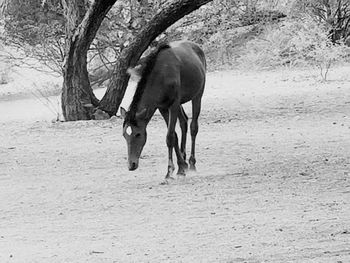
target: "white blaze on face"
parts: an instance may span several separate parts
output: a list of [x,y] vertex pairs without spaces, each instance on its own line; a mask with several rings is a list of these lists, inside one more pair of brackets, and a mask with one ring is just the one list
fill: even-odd
[[126,129],[126,133],[130,136],[132,133],[132,129],[129,125]]

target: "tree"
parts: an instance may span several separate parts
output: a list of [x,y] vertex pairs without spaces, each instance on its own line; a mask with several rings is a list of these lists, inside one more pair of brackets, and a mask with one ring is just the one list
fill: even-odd
[[301,9],[310,14],[318,21],[326,24],[329,28],[329,34],[333,44],[340,40],[347,40],[350,36],[350,0],[310,0],[312,1],[297,0],[294,9],[299,10]]
[[62,4],[65,11],[66,25],[66,46],[63,70],[63,84],[61,102],[63,115],[67,121],[91,119],[91,112],[83,105],[90,104],[97,106],[99,102],[92,90],[88,76],[87,65],[87,52],[105,16],[116,0],[96,0],[87,8],[88,2],[83,0],[62,0]]
[[113,73],[113,66],[124,47],[130,42],[132,38],[148,20],[150,20],[151,16],[159,10],[160,0],[150,0],[146,1],[130,0],[128,1],[117,1],[107,14],[100,27],[94,40],[91,44],[88,55],[88,67],[91,84],[100,86],[110,79]]
[[[62,76],[66,40],[70,38],[65,38],[66,28],[68,22],[64,15],[64,9],[61,0],[0,0],[1,27],[0,42],[9,48],[4,52],[1,53],[1,58],[9,60],[15,65],[25,66],[50,73],[55,73]],[[87,59],[90,81],[92,86],[103,85],[105,81],[109,79],[113,68],[112,66],[126,43],[130,41],[132,36],[150,19],[150,15],[155,13],[162,1],[156,0],[141,1],[133,0],[127,1],[118,1],[109,12],[107,17],[103,21],[89,49]],[[86,6],[82,11],[83,17],[92,1],[86,1]]]
[[[160,33],[177,20],[211,0],[197,0],[193,1],[181,0],[171,2],[163,0],[140,0],[118,1],[115,11],[111,12],[107,20],[103,20],[117,0],[110,1],[92,0],[0,0],[1,13],[6,14],[5,23],[5,34],[1,40],[7,45],[18,48],[23,55],[21,64],[29,57],[34,58],[47,65],[50,69],[63,75],[62,102],[63,114],[66,120],[90,119],[92,111],[86,105],[98,107],[100,103],[93,93],[91,87],[91,81],[100,84],[112,76],[112,80],[107,92],[101,102],[101,107],[113,115],[121,102],[111,108],[109,104],[122,99],[128,79],[126,72],[127,67],[134,65],[145,49]],[[151,22],[146,30],[141,30],[141,26],[151,19],[151,15],[165,5],[164,3],[170,3]],[[87,68],[89,61],[95,62],[90,64],[89,69],[92,74],[88,74]],[[134,38],[135,33],[140,31],[140,36]],[[114,62],[118,63],[113,70],[111,66]],[[111,35],[115,35],[114,41],[110,41]],[[18,56],[13,58],[18,60]]]
[[152,18],[149,22],[131,42],[129,46],[122,51],[114,69],[114,73],[108,86],[107,92],[100,102],[93,94],[88,77],[86,58],[88,49],[103,19],[116,0],[103,1],[99,0],[94,1],[91,5],[83,18],[75,11],[77,8],[77,3],[82,2],[77,0],[73,1],[65,0],[65,9],[66,19],[70,19],[71,26],[66,28],[75,28],[68,42],[64,66],[64,81],[62,93],[62,108],[64,117],[68,121],[87,119],[91,118],[91,106],[97,107],[111,115],[116,114],[126,89],[129,77],[126,72],[128,67],[134,66],[142,54],[153,40],[167,28],[178,20],[196,9],[213,0],[180,0],[172,2]]
[[[0,42],[19,52],[7,52],[4,59],[10,59],[14,64],[23,65],[40,70],[44,69],[42,66],[46,66],[45,70],[55,73],[61,74],[62,70],[62,64],[64,56],[64,23],[63,11],[59,0],[49,0],[45,1],[33,0],[0,0],[0,4],[3,24],[3,31],[0,37]],[[36,62],[40,60],[40,65]]]

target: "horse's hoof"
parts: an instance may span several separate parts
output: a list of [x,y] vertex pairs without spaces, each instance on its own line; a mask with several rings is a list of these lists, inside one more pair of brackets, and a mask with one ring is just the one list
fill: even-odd
[[174,181],[176,179],[170,176],[166,176],[164,180],[164,181],[161,182],[160,185],[167,185]]
[[166,180],[165,180],[161,182],[160,185],[168,185],[170,183]]
[[190,171],[196,172],[196,168],[194,164],[193,166],[191,163],[190,167]]
[[178,173],[177,171],[177,176],[186,176],[186,172],[184,171],[187,171],[183,168],[179,168]]

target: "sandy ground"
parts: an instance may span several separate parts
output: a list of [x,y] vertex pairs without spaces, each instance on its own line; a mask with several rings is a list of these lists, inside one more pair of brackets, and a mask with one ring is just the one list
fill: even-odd
[[[255,73],[223,72],[209,74],[201,118],[197,146],[197,173],[191,173],[169,185],[160,185],[166,172],[167,161],[165,139],[166,127],[159,115],[154,117],[148,128],[148,139],[138,171],[127,172],[125,140],[121,137],[121,119],[68,123],[49,123],[33,109],[32,115],[40,121],[25,118],[0,119],[0,262],[260,262],[350,262],[350,66],[334,69],[327,84],[317,81],[317,72],[301,71],[283,71]],[[1,115],[6,114],[6,106],[10,112],[10,104],[5,104]]]

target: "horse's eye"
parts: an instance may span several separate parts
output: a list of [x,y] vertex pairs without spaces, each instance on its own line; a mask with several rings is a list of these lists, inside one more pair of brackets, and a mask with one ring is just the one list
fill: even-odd
[[141,136],[141,135],[142,134],[138,133],[134,136],[137,138]]

